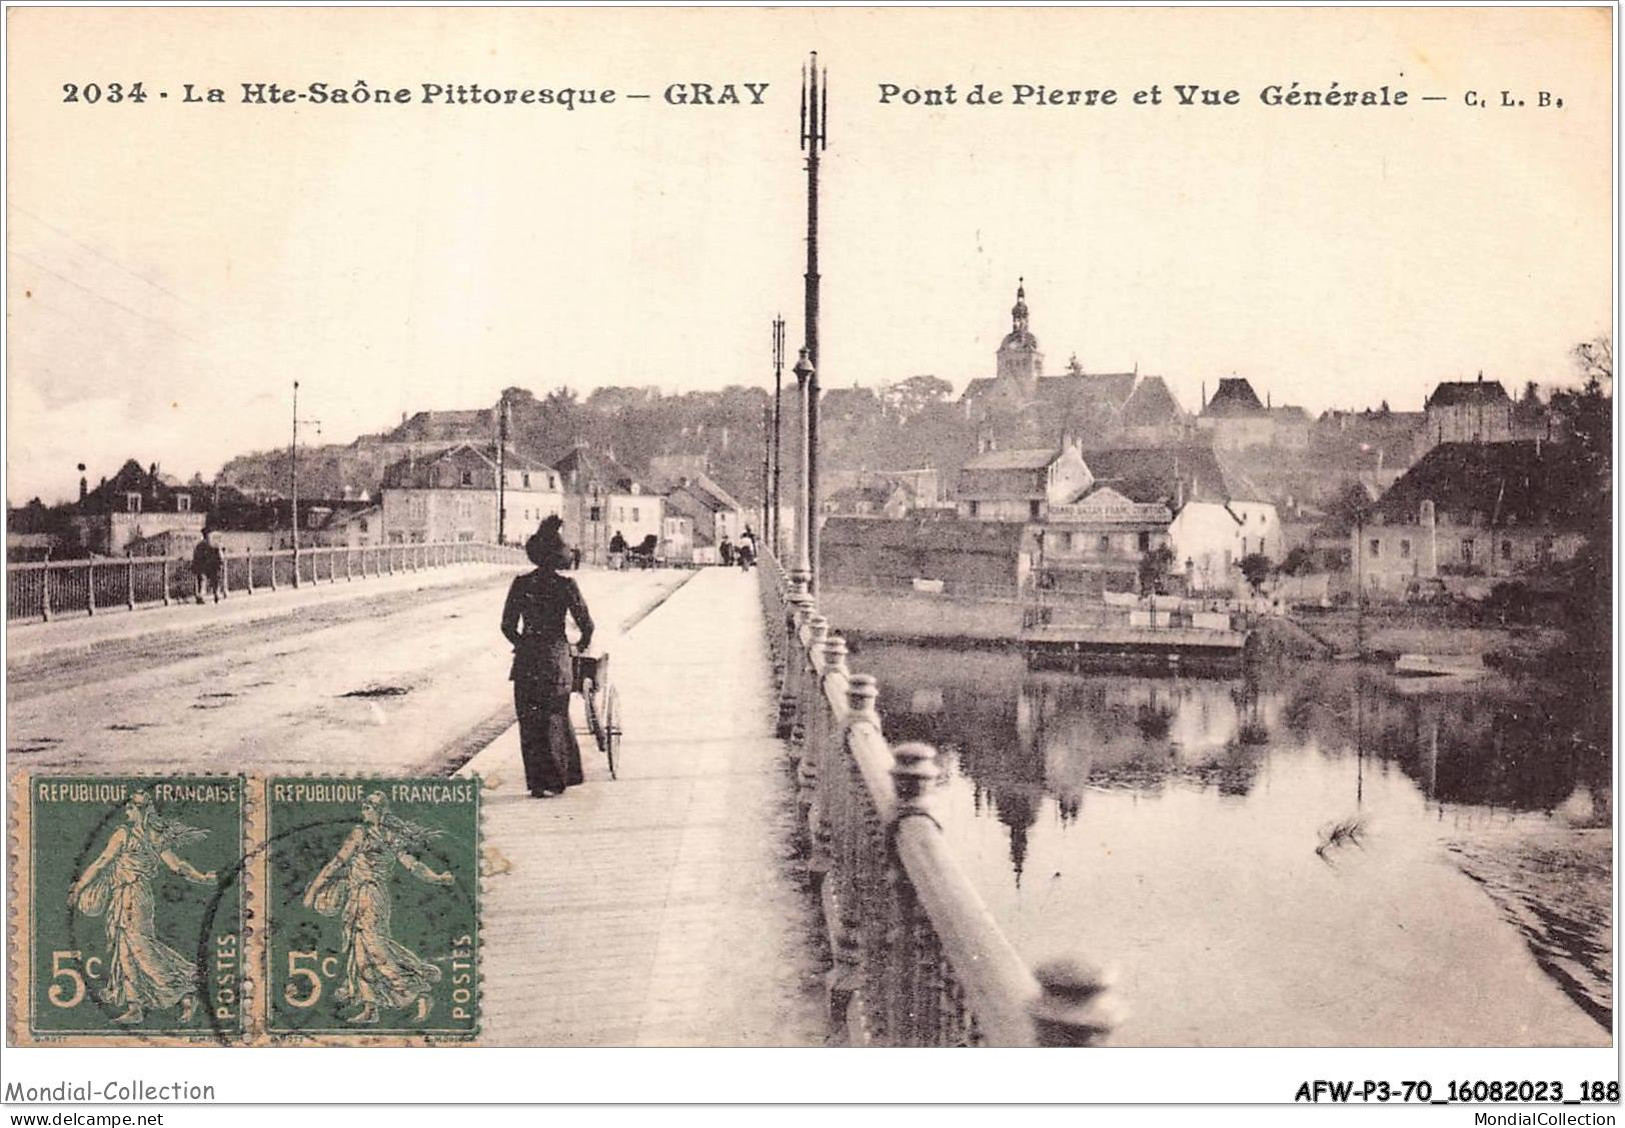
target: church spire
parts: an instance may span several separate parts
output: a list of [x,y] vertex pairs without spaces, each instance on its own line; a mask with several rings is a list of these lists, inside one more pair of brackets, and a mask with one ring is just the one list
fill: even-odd
[[1013,331],[1020,333],[1028,332],[1029,327],[1029,319],[1028,308],[1025,300],[1024,283],[1024,277],[1019,277],[1015,304],[1012,309]]

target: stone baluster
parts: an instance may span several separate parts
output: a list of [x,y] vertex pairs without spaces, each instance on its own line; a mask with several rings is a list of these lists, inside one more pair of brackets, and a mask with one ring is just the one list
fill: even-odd
[[1029,1006],[1038,1042],[1044,1046],[1087,1046],[1102,1043],[1121,1020],[1108,994],[1109,982],[1096,968],[1076,960],[1064,958],[1047,962],[1034,970],[1042,992]]
[[833,964],[828,981],[831,1022],[837,1029],[860,1030],[863,1024],[861,1005],[855,1010],[852,1003],[863,983],[863,918],[858,870],[862,849],[863,808],[869,804],[851,750],[851,733],[859,725],[873,725],[878,732],[879,718],[875,710],[877,691],[873,676],[854,673],[847,678],[847,713],[845,731],[829,771],[836,785],[830,810],[835,881],[826,883],[825,910],[830,929]]
[[[891,849],[887,851],[887,878],[891,888],[892,912],[887,922],[889,979],[888,1004],[893,1045],[921,1045],[920,1028],[923,1016],[917,1013],[917,1001],[922,993],[919,973],[922,956],[916,944],[918,927],[925,922],[908,877]],[[894,763],[891,772],[897,804],[896,823],[915,816],[931,817],[927,790],[938,774],[935,750],[928,745],[911,742],[893,748]]]

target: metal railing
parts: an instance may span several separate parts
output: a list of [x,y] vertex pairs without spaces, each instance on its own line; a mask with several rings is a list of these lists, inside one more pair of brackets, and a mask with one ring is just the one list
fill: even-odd
[[[106,610],[191,601],[198,592],[198,582],[190,558],[127,557],[12,564],[7,566],[7,622],[46,621],[65,615],[93,615]],[[464,563],[525,563],[524,552],[514,547],[472,542],[442,542],[351,547],[320,547],[300,550],[296,559],[291,549],[225,555],[222,577],[222,596],[346,581]]]
[[1087,1045],[1102,1042],[1116,1023],[1103,981],[1094,968],[1067,958],[1030,968],[1001,930],[950,849],[933,810],[936,752],[925,744],[889,745],[883,734],[874,677],[848,671],[845,642],[819,613],[802,575],[786,576],[770,552],[760,558],[761,595],[780,692],[778,735],[787,739],[796,777],[798,822],[813,881],[819,892],[833,962],[826,981],[831,1021],[854,1044],[898,1046],[978,1045],[1029,1046]]

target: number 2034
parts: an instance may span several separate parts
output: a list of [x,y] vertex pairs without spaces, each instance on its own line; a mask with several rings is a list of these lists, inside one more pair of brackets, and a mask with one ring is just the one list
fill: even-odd
[[64,103],[82,103],[93,104],[102,102],[115,103],[127,102],[142,103],[149,98],[143,87],[143,82],[128,84],[117,82],[103,84],[93,83],[80,84],[68,83],[62,85]]

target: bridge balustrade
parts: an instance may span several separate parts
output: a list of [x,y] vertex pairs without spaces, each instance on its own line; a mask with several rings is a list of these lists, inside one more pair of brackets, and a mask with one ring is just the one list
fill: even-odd
[[1091,1045],[1104,1041],[1115,1024],[1114,1008],[1099,972],[1080,961],[1064,957],[1031,969],[1008,940],[955,858],[934,813],[935,749],[915,742],[892,747],[884,736],[875,677],[849,672],[845,642],[819,613],[803,573],[786,574],[770,552],[761,553],[759,582],[775,673],[780,683],[779,735],[787,739],[795,772],[799,828],[829,935],[832,964],[826,981],[831,1020],[855,1044],[898,1046],[980,1045],[1027,1046]]
[[[89,615],[112,609],[169,604],[194,598],[196,582],[190,558],[129,557],[8,564],[7,569],[7,623],[49,619],[68,614]],[[524,553],[516,547],[479,542],[443,542],[430,544],[353,547],[320,547],[300,550],[297,562],[291,549],[226,554],[222,586],[225,596],[384,575],[402,571],[467,563],[526,564]]]

